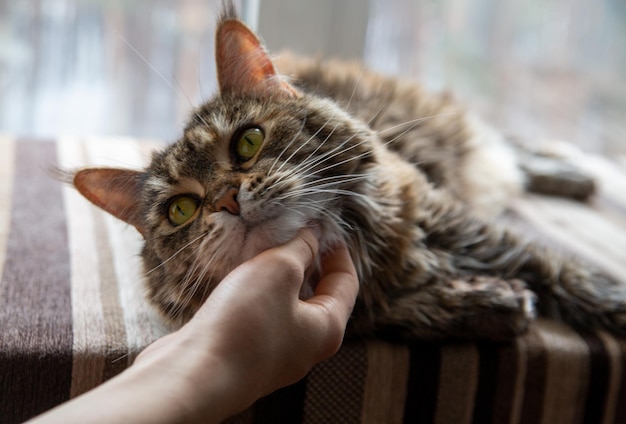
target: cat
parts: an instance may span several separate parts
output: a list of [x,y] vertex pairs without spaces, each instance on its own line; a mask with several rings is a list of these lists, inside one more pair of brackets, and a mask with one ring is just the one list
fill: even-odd
[[[626,286],[584,264],[523,239],[498,224],[497,218],[510,200],[523,192],[528,181],[520,162],[520,149],[507,142],[501,135],[456,105],[448,96],[428,94],[415,83],[375,74],[358,65],[333,61],[327,63],[287,55],[273,61],[259,39],[238,17],[234,7],[227,4],[219,19],[216,35],[216,58],[219,93],[194,111],[179,140],[154,154],[147,169],[85,168],[74,172],[73,184],[89,201],[135,227],[145,239],[142,254],[149,299],[172,324],[180,325],[189,320],[215,287],[233,268],[264,250],[288,241],[304,226],[319,225],[322,252],[342,239],[348,245],[359,275],[360,292],[346,332],[348,336],[409,340],[471,339],[507,340],[524,333],[538,314],[554,317],[582,328],[604,328],[623,335],[626,328]],[[586,197],[593,189],[585,180],[581,195],[569,193],[574,197]]]

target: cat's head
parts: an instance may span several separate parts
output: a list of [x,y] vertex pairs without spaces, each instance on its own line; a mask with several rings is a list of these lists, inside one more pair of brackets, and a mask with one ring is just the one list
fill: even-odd
[[368,198],[361,193],[370,180],[373,163],[372,141],[375,136],[367,126],[352,118],[332,101],[301,92],[281,77],[258,38],[234,16],[226,14],[219,22],[216,39],[216,58],[220,93],[195,111],[181,138],[161,152],[154,154],[150,166],[144,171],[95,168],[85,169],[75,173],[74,184],[85,197],[108,212],[136,227],[145,239],[143,257],[150,298],[170,318],[188,319],[219,281],[237,265],[266,249],[287,242],[300,228],[310,225],[321,225],[323,246],[350,235],[354,215],[358,209],[371,208]]

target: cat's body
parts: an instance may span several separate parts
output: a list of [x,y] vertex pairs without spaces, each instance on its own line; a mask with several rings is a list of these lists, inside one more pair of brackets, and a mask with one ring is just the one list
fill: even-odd
[[538,311],[586,327],[602,326],[623,333],[626,328],[626,286],[590,268],[522,240],[491,221],[512,197],[522,192],[525,181],[513,150],[498,134],[454,105],[449,99],[426,94],[414,84],[373,75],[353,65],[336,63],[325,65],[286,56],[278,67],[293,79],[291,85],[280,77],[257,39],[229,10],[221,20],[217,38],[217,65],[221,93],[196,110],[181,139],[155,156],[145,172],[90,168],[76,173],[75,186],[92,202],[137,227],[147,241],[142,252],[150,300],[171,320],[181,322],[189,319],[219,281],[237,265],[268,248],[289,240],[302,226],[321,225],[323,249],[340,239],[347,243],[359,272],[361,291],[348,330],[350,334],[413,339],[434,339],[447,337],[505,339],[522,333]]
[[433,185],[443,188],[456,199],[472,207],[475,212],[487,217],[493,217],[499,215],[511,199],[524,190],[524,177],[516,162],[514,149],[503,140],[501,135],[486,125],[481,120],[462,109],[447,95],[438,95],[427,92],[414,82],[380,75],[367,70],[359,63],[349,63],[333,60],[326,62],[285,54],[274,60],[281,71],[292,78],[295,86],[313,94],[331,98],[352,115],[364,122],[377,133],[381,141],[392,151],[398,152],[402,159],[419,167]]

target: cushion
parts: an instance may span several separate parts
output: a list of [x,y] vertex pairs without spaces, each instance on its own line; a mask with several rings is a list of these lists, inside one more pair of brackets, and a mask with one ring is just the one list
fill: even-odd
[[[38,140],[0,135],[0,412],[2,423],[20,422],[88,390],[126,369],[145,346],[168,331],[144,298],[138,254],[142,242],[136,230],[93,207],[71,187],[57,180],[58,170],[90,165],[142,167],[161,142],[123,138],[62,138]],[[467,342],[393,344],[377,340],[347,340],[337,355],[315,367],[305,380],[262,399],[231,421],[246,422],[495,423],[518,423],[626,422],[626,341],[603,331],[581,333],[554,321],[539,319],[526,335],[507,343]],[[626,281],[626,168],[605,158],[578,155],[573,159],[598,178],[600,191],[588,205],[561,199],[529,195],[514,202],[506,218],[510,225],[558,249],[573,253]]]

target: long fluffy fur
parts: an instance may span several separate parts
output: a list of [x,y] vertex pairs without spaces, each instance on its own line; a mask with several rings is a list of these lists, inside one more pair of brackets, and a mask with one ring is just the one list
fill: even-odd
[[[267,54],[243,25],[230,23],[229,31],[243,31],[246,53],[252,49],[264,66],[255,70],[255,54],[241,58],[237,51],[223,50],[217,57],[245,67],[255,78],[241,78],[242,69],[218,65],[222,92],[195,110],[180,140],[154,156],[149,167],[133,181],[142,181],[138,192],[119,194],[118,199],[139,199],[136,204],[112,205],[108,211],[132,210],[131,217],[146,239],[142,254],[150,300],[173,322],[182,323],[189,319],[223,277],[237,265],[265,249],[288,241],[299,229],[314,222],[322,228],[323,249],[342,239],[347,243],[359,273],[361,290],[348,331],[353,335],[408,339],[468,338],[507,339],[524,332],[537,313],[559,318],[578,326],[603,327],[623,334],[626,327],[626,286],[586,266],[517,237],[493,221],[508,201],[523,191],[525,180],[514,149],[495,131],[458,107],[446,96],[430,95],[413,83],[374,74],[357,65],[284,56],[275,63],[293,82],[288,86],[267,63]],[[240,132],[252,126],[261,129],[265,140],[253,159],[239,160],[234,149]],[[181,194],[198,199],[198,209],[184,225],[174,225],[167,218],[168,205]],[[237,211],[220,209],[222,197],[236,192]],[[78,189],[102,208],[109,205],[83,185]],[[221,23],[237,18],[232,2],[227,2]],[[267,80],[253,87],[260,75]]]

